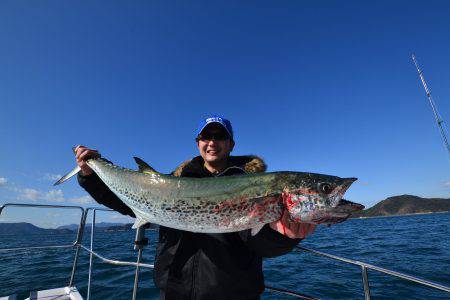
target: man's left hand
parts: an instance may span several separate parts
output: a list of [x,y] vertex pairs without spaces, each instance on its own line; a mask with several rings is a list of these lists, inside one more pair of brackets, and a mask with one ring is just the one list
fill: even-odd
[[269,224],[272,229],[290,238],[295,239],[304,239],[308,235],[313,233],[315,229],[316,225],[307,223],[297,223],[291,221],[287,212],[284,212],[281,219],[277,221],[273,222]]

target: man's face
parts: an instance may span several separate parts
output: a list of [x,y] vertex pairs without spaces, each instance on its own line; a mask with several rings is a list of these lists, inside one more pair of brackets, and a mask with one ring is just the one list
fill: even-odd
[[212,163],[219,162],[227,159],[234,146],[234,142],[230,140],[230,138],[226,130],[219,124],[211,123],[205,127],[201,133],[197,142],[198,149],[200,154],[205,162]]

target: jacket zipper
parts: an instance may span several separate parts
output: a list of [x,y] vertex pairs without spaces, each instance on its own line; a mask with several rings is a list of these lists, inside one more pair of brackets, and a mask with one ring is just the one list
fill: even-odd
[[195,276],[197,270],[198,258],[198,252],[196,252],[194,256],[193,266],[192,277],[192,281],[191,296],[191,300],[194,300],[196,295],[196,290],[195,283],[196,285]]

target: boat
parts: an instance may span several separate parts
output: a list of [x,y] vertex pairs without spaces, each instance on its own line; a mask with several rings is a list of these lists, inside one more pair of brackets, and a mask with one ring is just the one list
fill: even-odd
[[[94,257],[104,263],[114,266],[130,266],[135,267],[135,274],[133,292],[130,298],[134,300],[137,299],[137,292],[139,288],[139,276],[141,268],[153,269],[154,265],[141,262],[143,250],[148,244],[148,240],[145,236],[144,225],[136,229],[135,248],[137,255],[136,261],[123,261],[110,259],[102,256],[94,251],[96,215],[96,211],[103,211],[114,212],[113,210],[93,207],[85,208],[78,206],[7,203],[0,206],[0,217],[7,207],[42,208],[54,208],[58,209],[65,208],[80,211],[81,215],[75,241],[71,244],[24,247],[0,248],[0,256],[7,251],[19,254],[23,251],[44,251],[49,249],[62,248],[71,248],[75,249],[75,253],[72,265],[72,271],[68,280],[68,285],[63,287],[34,291],[30,291],[30,296],[25,300],[41,300],[45,299],[72,300],[91,300],[91,295],[92,273],[94,266]],[[363,262],[330,254],[301,246],[297,246],[298,250],[341,262],[352,265],[360,268],[365,298],[367,300],[371,299],[369,279],[367,271],[372,270],[391,276],[447,293],[450,299],[450,287],[430,281]],[[89,254],[89,268],[88,275],[87,292],[84,299],[77,288],[74,279],[76,273],[80,251],[87,251]],[[300,299],[313,300],[318,298],[287,289],[266,285],[266,292],[278,293]],[[86,246],[82,242],[88,216],[91,216],[90,245]],[[17,300],[17,295],[0,295],[0,300]]]

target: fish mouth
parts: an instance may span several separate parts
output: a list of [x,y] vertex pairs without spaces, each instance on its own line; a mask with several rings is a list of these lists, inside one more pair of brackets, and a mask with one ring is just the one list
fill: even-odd
[[345,193],[352,184],[354,182],[358,179],[353,177],[351,178],[343,178],[342,181],[339,186],[339,190],[337,192],[338,196],[339,195],[341,199]]
[[328,210],[322,214],[319,214],[317,219],[314,219],[313,222],[319,224],[323,224],[330,225],[340,223],[347,220],[354,212],[365,209],[364,205],[357,203],[344,199],[340,199],[337,206]]
[[334,208],[344,210],[347,212],[351,212],[363,210],[365,207],[364,205],[347,200],[342,198],[338,203],[338,205]]
[[351,178],[345,178],[341,180],[343,180],[343,184],[342,184],[346,191],[351,185],[351,184],[357,180],[358,179],[353,177]]
[[335,207],[340,204],[339,203],[343,197],[346,192],[353,182],[357,180],[357,178],[344,178],[340,179],[336,182],[337,186],[331,195],[329,195],[329,203],[331,207]]

